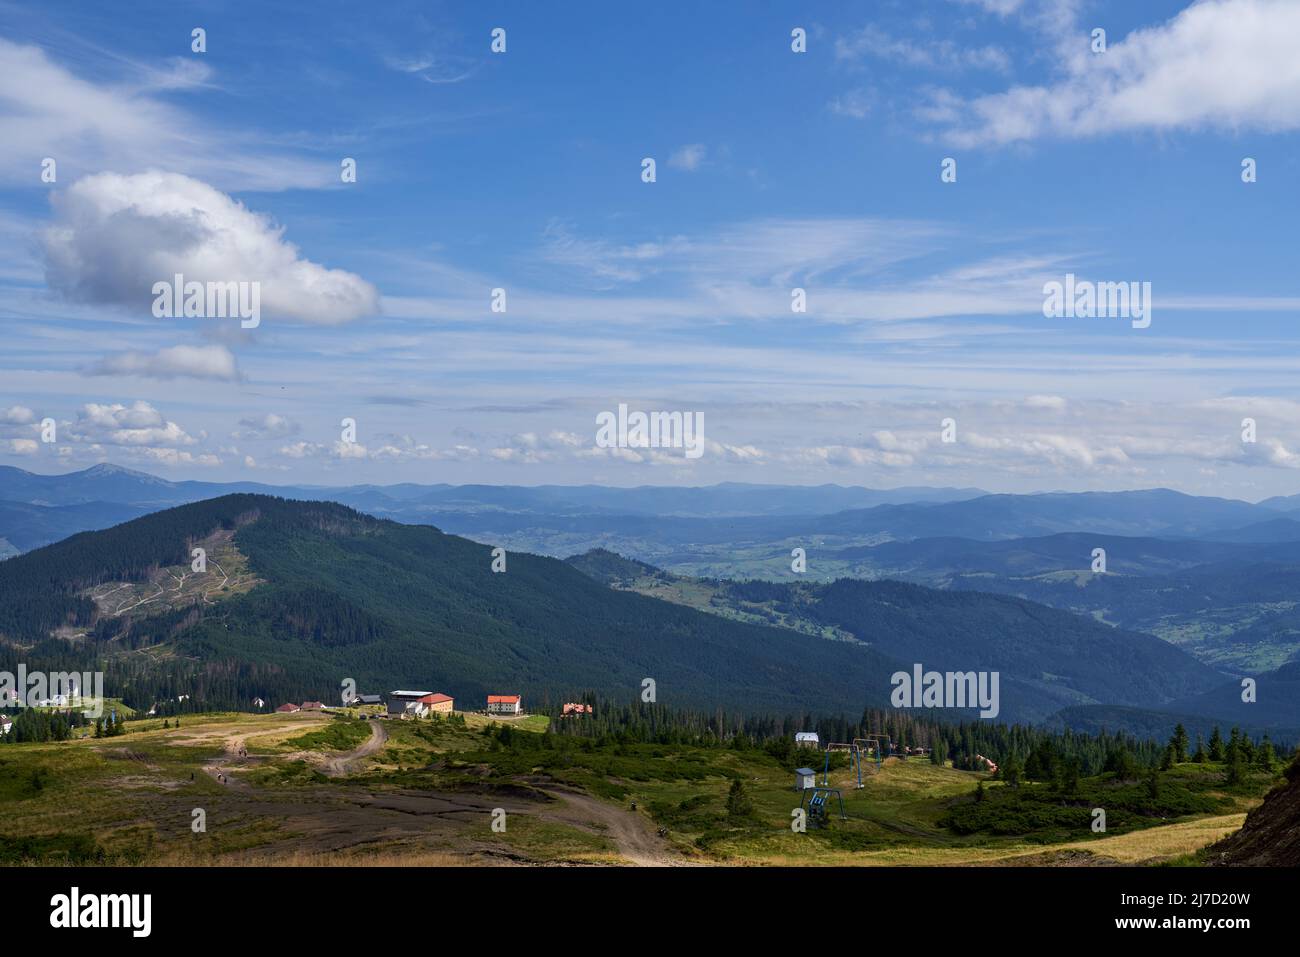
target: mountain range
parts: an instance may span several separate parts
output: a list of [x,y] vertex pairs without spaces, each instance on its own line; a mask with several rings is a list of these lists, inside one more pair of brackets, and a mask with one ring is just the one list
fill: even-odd
[[[494,626],[459,619],[460,640],[421,643],[421,623],[447,620],[451,583],[438,600],[426,593],[427,554],[501,546],[519,563],[590,604],[592,579],[606,587],[616,557],[623,576],[658,582],[639,613],[618,612],[620,659],[646,670],[650,662],[675,662],[672,683],[695,704],[722,693],[685,644],[656,659],[660,630],[681,635],[686,611],[692,627],[718,628],[719,611],[767,636],[761,644],[728,629],[723,657],[763,646],[793,657],[783,682],[773,680],[777,663],[756,661],[739,671],[726,706],[761,700],[802,709],[861,707],[888,687],[853,683],[916,661],[939,668],[1003,667],[1011,715],[1032,721],[1094,707],[1168,709],[1273,727],[1300,726],[1293,706],[1236,708],[1240,678],[1247,675],[1278,689],[1290,688],[1292,662],[1300,661],[1300,521],[1287,497],[1258,504],[1156,491],[990,495],[974,489],[749,486],[607,488],[416,485],[281,488],[248,483],[171,482],[111,465],[55,477],[0,468],[0,554],[67,555],[101,540],[85,530],[112,538],[188,512],[177,505],[254,500],[257,512],[284,516],[296,501],[323,510],[325,497],[345,507],[358,542],[402,542],[376,566],[367,552],[340,554],[338,539],[320,541],[322,553],[368,571],[376,592],[351,595],[343,574],[282,566],[278,554],[302,547],[300,532],[268,545],[262,521],[236,531],[229,514],[181,536],[198,541],[224,527],[243,544],[217,543],[242,574],[228,595],[180,593],[175,603],[136,596],[147,616],[105,614],[89,591],[107,583],[105,568],[80,569],[66,585],[80,605],[53,608],[20,638],[0,627],[11,643],[72,642],[74,652],[167,647],[167,664],[225,656],[236,674],[278,669],[273,686],[291,679],[319,689],[323,667],[355,671],[380,684],[400,677],[400,668],[373,669],[375,661],[418,661],[437,678],[433,660],[457,663],[448,674],[474,695],[492,686],[499,672],[484,670]],[[528,623],[500,678],[553,692],[627,678],[610,658],[593,662],[516,608],[508,611],[508,629]],[[313,645],[291,647],[269,637],[300,626],[285,622],[283,608],[331,605],[344,600],[333,623],[365,621],[367,655],[345,642],[324,656]],[[823,687],[801,669],[812,647],[820,655],[859,655],[818,664],[838,674]],[[744,606],[733,589],[769,580],[790,592]],[[148,581],[165,565],[184,573],[184,554],[118,569]],[[571,608],[553,620],[594,641]],[[526,667],[562,650],[561,667],[541,673]],[[483,607],[494,608],[516,585],[482,592]],[[224,636],[204,612],[212,601],[227,615]],[[632,596],[607,587],[594,607]],[[792,572],[791,551],[806,552],[807,572]],[[538,593],[519,601],[542,608],[559,599]],[[0,563],[10,577],[28,564],[17,558]],[[116,616],[129,621],[121,635],[108,628]],[[649,615],[653,635],[630,624]],[[1097,548],[1105,551],[1105,570],[1093,567]],[[1130,650],[1142,659],[1116,668]]]

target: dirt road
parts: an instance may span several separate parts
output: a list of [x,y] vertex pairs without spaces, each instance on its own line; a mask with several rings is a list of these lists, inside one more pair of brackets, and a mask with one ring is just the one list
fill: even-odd
[[636,866],[687,866],[690,862],[673,852],[666,840],[659,838],[652,823],[637,812],[614,806],[584,794],[566,790],[549,790],[545,792],[564,803],[564,808],[549,811],[546,816],[573,824],[595,825],[614,843],[620,855]]
[[350,768],[362,759],[380,751],[387,741],[388,735],[383,721],[373,719],[370,723],[370,738],[353,750],[327,759],[322,769],[328,777],[341,777],[349,773]]

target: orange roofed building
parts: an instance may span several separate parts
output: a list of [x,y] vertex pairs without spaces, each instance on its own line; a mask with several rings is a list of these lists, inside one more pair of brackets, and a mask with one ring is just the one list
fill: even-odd
[[487,713],[492,714],[518,714],[522,713],[521,695],[487,695]]
[[451,713],[454,709],[454,699],[450,696],[440,693],[432,693],[419,698],[419,702],[425,705],[428,711],[443,713]]

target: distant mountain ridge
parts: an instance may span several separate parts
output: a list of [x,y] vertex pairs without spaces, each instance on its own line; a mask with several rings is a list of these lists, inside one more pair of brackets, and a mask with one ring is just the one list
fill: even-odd
[[[1071,533],[1244,542],[1300,540],[1300,522],[1279,507],[1219,498],[1192,496],[1166,489],[1117,492],[989,494],[977,489],[912,487],[880,490],[835,485],[790,486],[731,483],[698,487],[511,486],[394,484],[341,487],[273,486],[257,483],[173,482],[107,464],[67,475],[43,476],[8,467],[0,468],[0,500],[37,507],[86,505],[85,528],[102,527],[121,518],[123,505],[144,512],[233,493],[267,494],[288,499],[337,501],[376,516],[411,524],[432,524],[454,534],[556,557],[603,546],[662,567],[691,565],[690,573],[752,574],[752,569],[718,569],[734,546],[816,541],[834,548],[943,537],[988,542]],[[21,551],[37,541],[51,542],[68,533],[69,519],[51,514],[43,536],[38,517],[26,516],[23,546],[13,542],[0,512],[0,536]],[[89,505],[106,502],[102,517]]]

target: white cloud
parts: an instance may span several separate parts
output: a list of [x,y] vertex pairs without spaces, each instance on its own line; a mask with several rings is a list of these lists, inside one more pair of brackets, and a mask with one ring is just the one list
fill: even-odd
[[668,165],[673,168],[689,172],[695,171],[701,167],[705,161],[707,153],[706,145],[697,143],[682,146],[671,154],[668,161]]
[[297,434],[300,430],[300,425],[284,416],[273,413],[267,413],[260,417],[246,417],[239,420],[240,429],[232,433],[232,438],[239,440],[249,440],[283,438]]
[[317,443],[299,441],[279,448],[279,454],[295,459],[302,459],[320,456],[327,451],[327,447]]
[[7,441],[9,451],[13,454],[22,455],[35,455],[39,449],[39,445],[35,440],[27,439],[11,439]]
[[14,405],[5,410],[0,416],[0,423],[15,425],[22,425],[29,424],[35,421],[36,416],[33,410],[24,406]]
[[478,70],[480,62],[469,57],[458,55],[425,53],[412,56],[391,55],[384,58],[386,65],[399,72],[415,76],[428,83],[436,85],[456,84],[472,77]]
[[198,346],[181,346],[167,347],[155,353],[123,352],[106,357],[88,370],[91,375],[136,376],[163,379],[182,377],[223,381],[238,381],[240,375],[234,355],[222,345]]
[[55,220],[42,234],[49,286],[72,300],[147,309],[153,304],[153,284],[182,273],[186,282],[259,282],[263,315],[328,325],[338,324],[378,312],[378,293],[372,285],[352,273],[323,267],[300,257],[297,247],[283,240],[283,230],[211,186],[183,175],[155,171],[128,176],[106,173],[86,177],[54,197]]
[[903,37],[892,36],[876,26],[869,25],[847,36],[837,38],[835,45],[835,57],[840,60],[859,60],[870,56],[915,68],[931,70],[952,70],[979,69],[1003,72],[1010,68],[1010,59],[1002,49],[989,45],[974,47],[963,46],[945,38],[926,37],[918,41]]
[[165,101],[159,94],[203,87],[210,81],[208,66],[192,59],[173,59],[163,68],[140,66],[116,57],[104,65],[118,71],[127,63],[126,74],[112,82],[96,82],[77,76],[49,58],[40,48],[0,39],[0,178],[30,186],[37,185],[40,168],[34,164],[47,155],[58,162],[59,182],[108,168],[130,173],[156,166],[164,156],[169,167],[238,189],[275,190],[292,187],[323,187],[337,182],[337,165],[265,149],[253,134],[221,127],[207,120],[200,120]]
[[139,456],[149,461],[168,466],[189,466],[216,467],[221,465],[221,459],[216,455],[208,453],[193,453],[186,451],[163,447],[147,447],[136,450]]
[[[1300,5],[1292,0],[1204,0],[1190,6],[1167,22],[1110,41],[1104,55],[1077,53],[1061,57],[1067,76],[1053,84],[1021,86],[967,100],[942,92],[922,114],[945,126],[947,138],[957,145],[1002,144],[1048,136],[1075,138],[1138,130],[1290,131],[1300,128],[1300,58],[1296,55],[1295,38],[1300,35]],[[1064,22],[1080,51],[1086,52],[1086,31]]]
[[832,100],[828,108],[834,113],[856,119],[864,119],[875,106],[876,97],[875,91],[868,88],[859,88],[849,91]]
[[1025,0],[955,0],[955,2],[967,5],[976,5],[991,13],[1004,17],[1018,10],[1023,4]]
[[175,422],[168,420],[148,402],[141,400],[130,405],[88,403],[83,406],[69,432],[77,442],[140,447],[173,447],[194,444],[198,441]]

